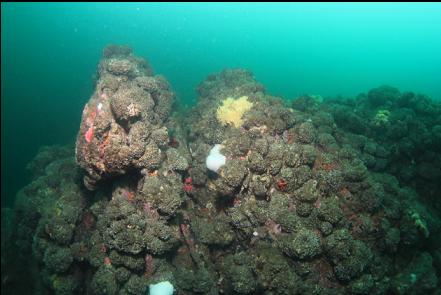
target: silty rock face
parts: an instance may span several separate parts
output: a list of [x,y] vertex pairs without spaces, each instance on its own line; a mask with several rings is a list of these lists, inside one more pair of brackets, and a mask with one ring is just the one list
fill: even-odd
[[100,181],[109,177],[123,174],[132,169],[140,169],[155,170],[159,164],[162,156],[161,148],[168,144],[168,133],[164,123],[169,115],[174,96],[170,90],[168,82],[162,76],[152,76],[152,70],[144,59],[134,56],[129,48],[116,46],[109,46],[104,49],[103,57],[98,66],[98,77],[95,90],[89,101],[84,108],[79,132],[76,143],[76,157],[78,164],[87,172],[83,182],[88,189],[93,190]]
[[[357,139],[338,129],[333,117],[319,107],[323,104],[317,96],[289,103],[266,93],[250,72],[238,69],[211,75],[199,86],[199,99],[185,125],[188,129],[188,144],[192,153],[192,168],[189,173],[196,186],[191,198],[204,208],[201,212],[209,211],[211,219],[226,218],[222,233],[233,232],[233,238],[225,238],[225,246],[240,244],[229,256],[226,250],[216,262],[226,282],[220,288],[227,294],[248,294],[271,290],[276,294],[284,294],[287,288],[290,294],[312,294],[312,286],[318,290],[334,289],[336,294],[368,294],[374,292],[373,286],[382,286],[377,294],[386,294],[390,283],[379,273],[375,263],[381,261],[381,269],[391,269],[393,263],[383,259],[386,255],[399,258],[406,247],[420,243],[440,228],[440,224],[434,213],[420,211],[423,207],[411,190],[401,189],[394,177],[375,174],[365,165],[355,144]],[[225,164],[213,173],[203,164],[215,145],[221,146],[218,152],[226,158]],[[195,220],[192,224],[196,237],[195,244],[218,243],[215,239],[209,239]],[[414,284],[425,290],[433,288],[437,280],[429,279],[431,287],[423,287],[415,280]],[[239,114],[244,101],[252,106]],[[284,289],[278,279],[293,283]],[[430,272],[430,266],[423,268],[423,272]],[[265,260],[270,248],[270,258]],[[277,263],[279,267],[267,267]]]
[[[393,134],[409,107],[418,115],[405,117],[408,125],[421,127],[406,133],[412,138],[418,134],[434,138],[433,144],[423,147],[438,157],[441,106],[418,96],[404,95],[400,98],[393,89],[383,87],[357,99],[355,111],[352,104],[339,99],[324,101],[318,96],[305,95],[290,102],[266,93],[263,86],[254,79],[251,72],[239,69],[213,74],[200,84],[198,104],[191,109],[177,112],[168,118],[173,97],[164,79],[153,75],[145,61],[133,56],[127,47],[108,46],[104,51],[95,91],[85,108],[76,147],[76,159],[85,173],[85,184],[91,191],[84,190],[81,183],[83,177],[74,161],[71,149],[62,147],[44,148],[29,166],[34,180],[18,193],[14,212],[2,211],[2,264],[7,266],[1,281],[10,281],[30,290],[11,293],[74,294],[145,294],[150,284],[170,280],[178,294],[432,294],[440,289],[439,277],[441,261],[439,242],[441,222],[435,202],[424,203],[420,193],[439,186],[401,185],[400,180],[404,175],[390,168],[403,162],[405,152],[416,155],[419,148],[391,154],[397,142],[405,148],[407,140],[380,134]],[[225,161],[218,169],[210,170],[206,160],[214,146]],[[356,132],[366,121],[377,128],[374,134],[360,132],[373,129],[368,125]],[[439,165],[427,155],[418,164]],[[377,104],[384,97],[391,97],[386,106]],[[11,270],[23,272],[21,276],[11,276]],[[432,126],[430,135],[419,131]],[[429,166],[422,170],[410,169],[430,174]],[[420,175],[420,183],[431,183]],[[24,278],[35,283],[22,284]]]

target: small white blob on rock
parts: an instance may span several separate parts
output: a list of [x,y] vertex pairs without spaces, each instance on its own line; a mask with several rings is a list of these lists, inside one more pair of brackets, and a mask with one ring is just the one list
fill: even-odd
[[164,281],[156,284],[151,284],[149,287],[149,295],[172,295],[174,292],[174,288],[172,284],[168,281]]
[[226,157],[220,153],[220,150],[222,146],[223,145],[217,144],[210,150],[209,154],[206,159],[206,165],[208,169],[214,172],[217,172],[219,168],[225,165],[226,159]]

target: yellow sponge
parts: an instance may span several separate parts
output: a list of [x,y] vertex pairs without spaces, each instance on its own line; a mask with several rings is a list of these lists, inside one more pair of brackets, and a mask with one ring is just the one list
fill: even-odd
[[237,128],[241,127],[243,123],[242,117],[246,111],[250,110],[253,106],[253,103],[249,101],[247,96],[243,96],[237,99],[229,97],[222,101],[222,105],[218,107],[217,112],[217,118],[222,125],[226,125],[230,124]]

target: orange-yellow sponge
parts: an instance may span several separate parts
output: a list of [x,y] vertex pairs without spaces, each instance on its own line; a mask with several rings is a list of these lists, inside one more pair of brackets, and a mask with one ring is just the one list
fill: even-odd
[[249,110],[253,107],[253,103],[249,101],[247,96],[243,96],[237,99],[229,97],[222,101],[222,105],[218,107],[217,112],[217,118],[222,125],[231,125],[237,128],[241,127],[243,123],[243,119],[242,118],[245,112]]

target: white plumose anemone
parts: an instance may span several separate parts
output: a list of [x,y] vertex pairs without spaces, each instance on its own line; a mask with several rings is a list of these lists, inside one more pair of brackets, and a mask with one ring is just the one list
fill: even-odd
[[226,159],[226,157],[220,153],[220,150],[222,146],[223,145],[217,144],[210,150],[209,154],[206,159],[206,165],[208,169],[212,171],[217,173],[218,169],[222,166],[225,165]]
[[172,284],[168,281],[164,281],[156,284],[151,284],[149,287],[149,295],[172,295],[174,292],[174,288]]

